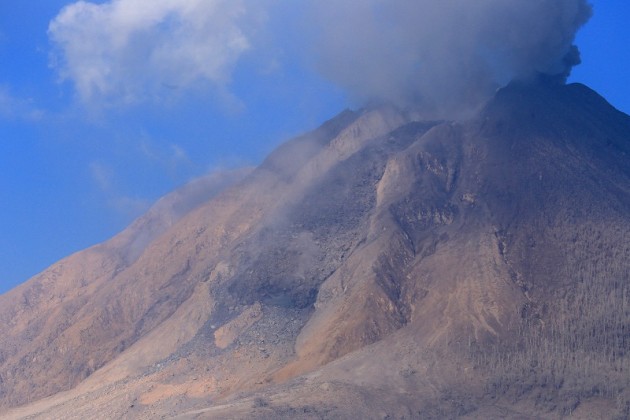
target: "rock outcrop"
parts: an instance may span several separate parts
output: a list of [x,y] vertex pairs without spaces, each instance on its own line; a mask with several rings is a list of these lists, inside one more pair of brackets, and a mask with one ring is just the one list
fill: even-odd
[[496,417],[577,413],[587,417],[601,400],[610,402],[604,416],[629,411],[630,320],[630,119],[583,85],[512,84],[501,90],[473,119],[464,122],[418,121],[412,114],[389,108],[346,111],[314,131],[282,145],[257,168],[217,193],[213,188],[197,188],[193,194],[176,193],[114,239],[67,258],[0,299],[0,406],[8,418],[153,418],[160,415],[187,418],[401,418],[469,416]]

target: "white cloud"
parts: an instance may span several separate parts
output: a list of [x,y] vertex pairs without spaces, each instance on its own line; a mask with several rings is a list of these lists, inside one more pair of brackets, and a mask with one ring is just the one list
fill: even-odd
[[[539,73],[566,76],[572,63],[564,58],[576,58],[572,46],[577,30],[590,18],[591,8],[586,0],[363,0],[109,0],[101,4],[79,1],[65,8],[50,24],[49,32],[56,49],[57,67],[62,77],[74,83],[80,96],[86,100],[125,102],[164,98],[208,86],[224,105],[238,108],[239,102],[228,93],[231,76],[243,55],[251,50],[250,58],[265,56],[266,65],[256,62],[258,73],[252,73],[251,62],[242,67],[250,78],[245,82],[256,85],[267,71],[278,72],[283,67],[300,67],[302,61],[313,63],[321,74],[360,101],[384,101],[418,107],[443,117],[482,103],[499,87],[514,79],[531,77]],[[287,47],[293,55],[284,57]]]
[[92,162],[89,166],[90,171],[93,179],[96,183],[100,190],[110,192],[113,188],[113,170],[109,167],[100,162]]
[[105,198],[108,207],[120,214],[131,218],[136,217],[148,209],[150,205],[150,201],[146,199],[138,197],[131,197],[121,193],[118,189],[115,172],[111,167],[104,164],[105,163],[95,161],[90,163],[89,167],[92,177],[100,192]]
[[24,99],[14,96],[10,91],[8,87],[0,85],[0,117],[7,119],[21,119],[29,121],[39,121],[44,117],[45,113],[36,107],[31,99]]
[[118,104],[158,99],[192,89],[211,88],[220,94],[226,92],[234,67],[239,59],[250,47],[251,32],[256,28],[261,16],[244,0],[111,0],[100,4],[79,1],[64,8],[49,25],[49,35],[55,47],[52,62],[63,80],[69,80],[74,84],[80,97],[86,102],[94,101]]
[[140,156],[157,167],[161,168],[163,172],[175,177],[178,172],[186,172],[195,169],[194,164],[190,157],[184,148],[178,144],[173,143],[169,144],[161,144],[153,141],[148,136],[144,136],[138,145]]

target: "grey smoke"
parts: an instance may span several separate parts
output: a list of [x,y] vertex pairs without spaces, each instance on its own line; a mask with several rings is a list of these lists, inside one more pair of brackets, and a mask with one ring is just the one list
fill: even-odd
[[[54,48],[53,63],[62,80],[71,80],[83,101],[129,103],[157,100],[174,93],[164,86],[177,86],[181,92],[205,91],[228,102],[233,99],[230,86],[235,70],[244,68],[250,79],[265,83],[264,77],[250,68],[290,68],[296,66],[297,55],[302,52],[321,74],[345,90],[358,102],[382,101],[415,106],[428,113],[450,115],[480,103],[498,88],[513,79],[532,77],[540,73],[556,75],[560,81],[580,59],[573,46],[576,31],[590,18],[591,8],[586,0],[305,0],[187,0],[153,2],[149,0],[106,0],[98,3],[79,1],[66,6],[50,24],[49,33]],[[254,57],[265,57],[262,61],[248,68],[246,62]]]
[[500,87],[515,79],[526,79],[541,74],[555,75],[560,80],[566,79],[572,66],[579,63],[579,54],[573,44],[577,30],[588,21],[593,11],[586,0],[336,0],[332,3],[313,0],[308,19],[311,23],[317,67],[322,74],[345,89],[358,101],[385,101],[405,105],[419,105],[422,110],[438,115],[460,112],[480,103]]

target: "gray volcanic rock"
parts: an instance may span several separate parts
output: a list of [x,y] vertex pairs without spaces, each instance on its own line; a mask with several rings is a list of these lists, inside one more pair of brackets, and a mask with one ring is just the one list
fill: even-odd
[[311,133],[283,145],[241,181],[212,197],[200,192],[184,207],[169,205],[176,217],[148,215],[112,241],[71,256],[0,299],[0,402],[6,411],[9,418],[153,418],[157,416],[192,418],[346,418],[538,417],[573,414],[579,417],[625,415],[630,411],[628,372],[630,368],[630,188],[630,119],[583,85],[562,85],[514,83],[503,89],[471,120],[463,122],[418,121],[413,114],[387,108],[344,112]]

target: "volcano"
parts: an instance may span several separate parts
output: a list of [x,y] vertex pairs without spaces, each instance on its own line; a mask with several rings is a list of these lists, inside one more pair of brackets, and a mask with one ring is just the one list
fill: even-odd
[[5,418],[495,418],[618,417],[630,416],[630,119],[584,85],[516,81],[501,90],[472,117],[464,121],[423,121],[412,112],[386,107],[343,112],[319,128],[282,145],[254,170],[230,175],[230,186],[202,182],[172,193],[115,238],[64,259],[0,298],[0,406]]

